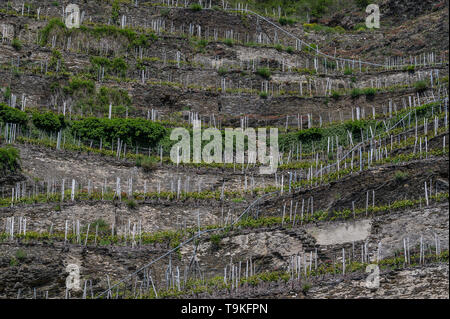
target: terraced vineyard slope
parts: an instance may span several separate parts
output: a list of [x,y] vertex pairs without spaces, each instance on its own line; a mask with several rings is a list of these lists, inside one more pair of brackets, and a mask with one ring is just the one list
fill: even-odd
[[[448,1],[375,1],[381,12],[380,28],[368,29],[365,25],[365,1],[286,1],[58,0],[13,0],[0,2],[0,299],[185,298],[449,298],[449,250]],[[245,139],[244,163],[234,152],[227,163],[222,149],[206,152],[210,139],[202,135],[203,161],[187,163],[171,135],[182,127],[193,138],[199,126],[225,137],[229,129],[276,131],[279,154],[269,159],[278,165],[270,174],[263,174],[264,163],[250,150],[251,136]],[[73,16],[64,10],[72,3],[79,7],[80,26],[72,28]],[[375,283],[368,279],[367,267],[377,268],[379,275]],[[191,158],[196,141],[185,155]],[[205,161],[205,154],[214,156]]]

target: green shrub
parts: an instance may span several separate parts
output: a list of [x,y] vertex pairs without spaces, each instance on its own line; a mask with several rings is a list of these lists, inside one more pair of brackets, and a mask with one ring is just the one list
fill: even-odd
[[[112,73],[124,77],[128,68],[128,65],[124,59],[120,57],[111,60],[107,58],[103,57],[94,56],[89,59],[95,71],[102,67],[105,69],[105,73]],[[147,44],[140,42],[141,37],[136,40],[134,40],[133,45],[138,46],[144,46]]]
[[265,67],[257,69],[256,73],[265,79],[269,80],[271,76],[271,72],[269,68]]
[[303,294],[305,294],[306,295],[310,289],[311,287],[312,286],[308,283],[304,283],[302,286],[302,290]]
[[407,172],[403,172],[399,171],[395,173],[395,180],[399,182],[402,182],[407,180],[409,176]]
[[224,76],[226,73],[227,75],[228,70],[224,67],[219,67],[218,71],[217,71],[219,75]]
[[5,174],[9,172],[14,172],[18,169],[20,168],[19,161],[20,161],[19,152],[18,150],[12,147],[8,146],[6,147],[0,148],[0,176]]
[[354,136],[359,137],[361,136],[361,130],[365,130],[370,123],[369,121],[365,120],[357,120],[351,121],[352,120],[344,122],[344,128],[352,133]]
[[137,202],[135,200],[131,199],[128,199],[125,201],[128,208],[131,209],[135,209],[137,206]]
[[369,5],[370,1],[370,0],[355,0],[356,5],[361,9],[364,9]]
[[128,69],[128,65],[127,64],[123,58],[114,58],[111,63],[111,70],[117,74],[118,75],[122,75],[124,78],[126,70]]
[[112,4],[111,19],[114,24],[120,23],[119,22],[119,15],[120,5],[119,0],[114,0],[114,2]]
[[26,258],[27,255],[25,251],[21,249],[18,249],[15,254],[15,257],[20,261],[21,261]]
[[16,51],[20,51],[22,47],[22,44],[20,40],[16,38],[15,37],[12,41],[12,46]]
[[58,18],[52,18],[44,28],[42,29],[41,34],[41,45],[44,46],[48,43],[48,39],[51,31],[55,28],[58,27],[64,29],[66,29],[66,27],[64,23]]
[[261,91],[259,95],[262,99],[267,99],[268,97],[268,93],[263,91]]
[[10,263],[8,264],[12,267],[16,266],[18,263],[17,259],[13,256],[10,258]]
[[296,22],[296,20],[292,18],[282,17],[280,17],[278,21],[282,26],[289,25],[294,25]]
[[234,41],[233,40],[228,38],[229,39],[225,39],[224,41],[224,45],[225,44],[230,47],[232,47],[234,45]]
[[328,7],[332,4],[333,0],[315,0],[310,3],[311,8],[311,12],[312,16],[319,18],[328,11]]
[[289,45],[286,49],[286,52],[290,54],[294,53],[294,48],[290,46]]
[[156,169],[158,165],[158,163],[155,158],[139,155],[136,159],[136,165],[137,167],[141,167],[146,173],[150,172]]
[[190,5],[190,9],[194,11],[199,11],[203,9],[202,5],[201,5],[198,3],[193,3]]
[[307,31],[325,32],[328,33],[342,33],[346,31],[341,27],[330,27],[328,26],[315,23],[304,23],[303,26]]
[[331,96],[334,100],[338,100],[340,96],[340,93],[334,90],[332,90],[331,95]]
[[358,88],[353,88],[355,89],[352,89],[351,93],[351,97],[354,98],[356,98],[363,94],[363,91],[362,90]]
[[327,68],[332,69],[336,69],[336,62],[330,60],[326,60],[326,63],[325,64]]
[[360,27],[355,30],[358,32],[363,32],[367,30],[367,28],[365,27]]
[[403,68],[405,69],[402,70],[407,71],[411,73],[414,73],[415,71],[415,67],[414,65],[410,65]]
[[420,80],[422,81],[417,81],[414,85],[415,90],[418,92],[422,92],[428,89],[428,83],[424,80]]
[[429,104],[421,106],[420,106],[415,109],[415,112],[416,116],[424,116],[428,113],[431,113],[432,107],[433,104]]
[[[98,235],[101,236],[109,235],[111,231],[110,230],[109,226],[106,221],[100,218],[101,219],[96,219],[90,226],[90,230],[95,231],[98,225]],[[88,230],[86,229],[83,231],[85,232]]]
[[363,90],[363,94],[366,95],[366,98],[371,99],[373,99],[375,95],[377,90],[375,89],[377,88],[366,88]]
[[221,245],[220,244],[222,237],[220,234],[213,234],[210,236],[210,240],[213,246],[213,248],[217,248]]
[[125,89],[109,87],[103,86],[95,96],[95,104],[105,113],[109,111],[109,104],[111,103],[116,106],[116,111],[118,106],[131,106],[132,102],[130,97]]
[[61,114],[61,116],[55,114],[51,112],[47,112],[43,113],[34,112],[32,116],[32,121],[34,125],[38,128],[48,132],[55,132],[61,130],[64,126],[64,118]]
[[322,129],[316,127],[314,128],[306,129],[296,132],[297,138],[300,141],[306,143],[312,141],[319,140],[322,138],[323,134]]
[[0,121],[4,123],[11,123],[18,124],[23,126],[27,126],[26,125],[28,121],[28,118],[25,112],[15,108],[13,108],[3,103],[0,103]]
[[59,63],[60,67],[58,71],[59,71],[63,72],[65,68],[64,67],[64,60],[63,60],[61,52],[57,50],[53,50],[52,53],[50,60],[49,67],[49,68],[54,70],[56,71],[58,63]]
[[111,63],[109,59],[105,57],[97,56],[90,56],[90,61],[93,66],[98,67],[104,67],[106,70],[109,66],[110,68]]
[[160,11],[160,15],[164,17],[168,16],[170,12],[170,9],[168,8],[162,8]]
[[309,44],[309,46],[304,45],[303,47],[302,45],[302,50],[306,52],[315,52],[317,49],[317,45],[312,43],[313,44]]
[[122,118],[117,118],[111,119],[90,117],[73,122],[71,129],[73,133],[85,140],[92,140],[99,141],[102,137],[105,147],[109,141],[113,141],[116,143],[118,138],[128,145],[136,145],[136,143],[152,147],[156,146],[159,142],[167,133],[166,129],[159,123],[151,122],[141,118],[130,118],[126,119]]
[[197,46],[200,48],[204,48],[208,45],[208,41],[205,39],[201,39],[197,42]]
[[133,48],[134,48],[145,47],[143,48],[149,47],[150,44],[158,39],[158,37],[157,35],[153,33],[148,33],[150,34],[142,34],[140,35],[131,42],[130,46]]
[[90,80],[86,80],[82,78],[78,77],[74,77],[69,80],[69,81],[68,85],[63,87],[64,94],[65,93],[71,95],[78,91],[82,91],[83,95],[90,95],[95,93],[95,85],[94,81]]
[[12,93],[10,87],[6,87],[5,90],[4,95],[4,99],[7,103],[8,102],[10,98]]
[[344,75],[349,75],[353,74],[353,70],[351,68],[347,67],[344,69]]
[[280,52],[283,51],[283,46],[280,44],[276,44],[274,47],[276,50]]

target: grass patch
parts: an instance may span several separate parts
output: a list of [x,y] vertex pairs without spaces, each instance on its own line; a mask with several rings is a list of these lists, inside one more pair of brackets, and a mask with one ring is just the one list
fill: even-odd
[[189,7],[191,10],[196,11],[201,11],[203,9],[202,5],[201,5],[198,3],[192,3]]
[[395,180],[399,182],[402,182],[407,180],[409,176],[407,172],[405,172],[399,171],[395,173]]
[[20,51],[22,47],[22,44],[20,40],[16,38],[14,38],[11,45],[12,45],[12,46],[16,51]]
[[269,80],[271,76],[271,72],[269,68],[263,67],[265,68],[261,68],[257,69],[256,73],[262,77],[267,80]]
[[228,73],[228,70],[224,67],[220,66],[222,67],[219,67],[218,71],[217,71],[219,75],[223,76]]
[[136,209],[137,205],[137,202],[135,200],[131,199],[127,199],[125,202],[128,208],[133,210]]
[[0,148],[0,176],[9,172],[14,172],[20,168],[19,163],[20,159],[19,155],[19,151],[13,147],[7,146],[8,147]]
[[137,167],[141,167],[146,173],[150,172],[156,169],[158,164],[158,163],[155,158],[150,157],[141,155],[136,158],[136,165]]
[[284,17],[280,17],[278,21],[282,26],[290,25],[294,25],[296,22],[296,20],[292,18]]
[[224,40],[224,44],[225,44],[230,47],[232,47],[234,45],[234,41],[231,39],[226,39]]
[[414,85],[415,90],[418,92],[422,92],[428,89],[428,83],[424,80],[420,80],[422,81],[417,81]]

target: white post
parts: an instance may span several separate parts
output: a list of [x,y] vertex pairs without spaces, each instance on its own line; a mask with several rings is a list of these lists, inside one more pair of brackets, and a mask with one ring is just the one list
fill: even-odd
[[71,200],[74,201],[75,195],[75,181],[76,180],[72,179],[72,183],[71,196]]

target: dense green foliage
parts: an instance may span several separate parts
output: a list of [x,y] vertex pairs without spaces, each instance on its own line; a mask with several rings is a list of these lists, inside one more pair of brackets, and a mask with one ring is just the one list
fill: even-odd
[[136,144],[154,147],[163,138],[166,133],[166,129],[161,124],[138,118],[138,119],[127,118],[129,119],[117,118],[113,119],[88,117],[78,121],[74,121],[72,125],[72,132],[78,136],[85,140],[93,140],[98,141],[103,138],[104,145],[111,141],[115,141],[119,138],[128,145],[136,145]]
[[284,17],[280,17],[278,21],[279,21],[279,22],[282,26],[289,25],[294,25],[296,23],[295,19]]
[[322,130],[319,128],[315,127],[315,128],[306,129],[296,132],[297,139],[302,142],[309,142],[314,140],[318,140],[322,138]]
[[369,87],[364,89],[356,88],[352,89],[351,93],[351,97],[354,98],[358,97],[361,95],[366,95],[366,98],[371,99],[373,99],[378,89]]
[[20,40],[16,38],[14,38],[11,44],[13,48],[17,51],[20,51],[22,47],[22,44]]
[[356,5],[360,8],[363,9],[364,9],[371,3],[370,0],[355,0]]
[[114,0],[114,2],[112,4],[111,15],[111,19],[113,23],[118,24],[119,22],[119,15],[120,5],[119,0]]
[[190,5],[190,9],[194,11],[198,11],[202,10],[202,5],[201,5],[198,3],[193,3]]
[[57,18],[52,18],[48,23],[42,30],[40,36],[41,34],[41,45],[44,46],[47,44],[49,38],[50,32],[54,29],[52,28],[59,27],[64,29],[66,28],[64,24],[61,20]]
[[94,56],[90,58],[90,61],[92,65],[94,70],[99,70],[102,66],[104,69],[106,74],[110,73],[124,77],[128,68],[128,64],[126,62],[123,58],[115,58],[111,60],[105,57],[102,57]]
[[82,96],[85,96],[89,94],[93,94],[95,91],[95,85],[94,81],[90,80],[86,80],[82,78],[76,77],[72,77],[69,82],[68,85],[63,88],[64,92],[64,93],[72,95],[73,94],[79,91]]
[[340,93],[334,90],[332,90],[331,95],[331,96],[334,100],[338,100],[340,96]]
[[6,123],[12,123],[16,124],[25,125],[27,124],[27,117],[26,113],[18,109],[10,107],[4,103],[0,103],[0,121]]
[[16,171],[19,167],[19,161],[20,159],[18,150],[12,147],[2,147],[4,148],[0,148],[0,176],[7,172],[12,172]]
[[[125,89],[103,86],[97,92],[95,88],[95,84],[92,80],[88,80],[77,77],[72,77],[69,82],[68,85],[63,87],[64,94],[74,97],[75,102],[74,109],[82,109],[83,114],[96,115],[106,115],[109,111],[109,104],[112,103],[112,114],[114,115],[125,116],[127,108],[130,109],[132,102],[130,97]],[[102,63],[101,57],[97,62]]]
[[131,99],[128,94],[128,93],[125,89],[106,87],[101,87],[97,94],[95,99],[95,103],[106,110],[106,107],[111,103],[116,106],[131,106]]
[[157,35],[154,34],[154,33],[151,33],[147,34],[142,34],[138,36],[132,41],[131,46],[134,47],[138,48],[139,47],[148,47],[150,44],[158,39]]
[[281,148],[286,148],[290,145],[293,145],[299,142],[306,143],[310,143],[314,141],[320,140],[323,136],[323,132],[321,128],[314,127],[314,128],[300,130],[295,132],[284,134],[279,137],[279,144]]
[[265,67],[257,69],[256,73],[265,79],[270,79],[271,75],[271,72],[269,68]]
[[428,83],[426,81],[422,80],[421,81],[417,81],[414,85],[416,91],[421,92],[426,91],[424,90],[428,89]]
[[35,126],[39,129],[49,132],[55,132],[61,130],[65,125],[64,115],[56,115],[55,113],[49,112],[42,113],[34,112],[32,116],[32,121]]
[[[361,136],[361,130],[364,131],[368,128],[372,121],[368,120],[357,120],[353,121],[349,120],[351,121],[346,121],[344,124],[345,129],[352,133],[353,136],[356,137],[360,138]],[[381,124],[382,123],[378,124],[381,125]]]

